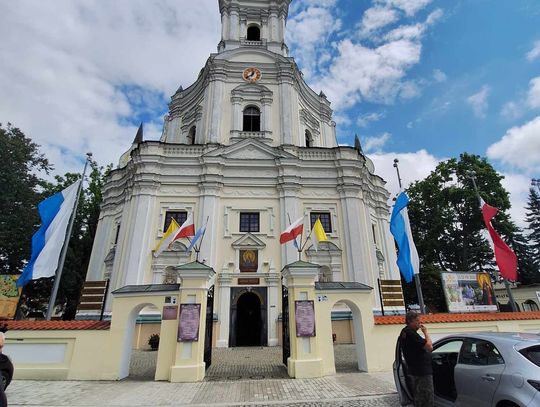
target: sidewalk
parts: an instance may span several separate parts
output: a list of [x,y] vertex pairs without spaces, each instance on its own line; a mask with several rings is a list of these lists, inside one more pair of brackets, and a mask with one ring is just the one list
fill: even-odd
[[213,349],[213,363],[207,371],[205,381],[197,383],[153,382],[157,352],[133,351],[129,378],[122,381],[28,381],[16,380],[7,388],[8,406],[69,406],[78,407],[131,406],[141,407],[182,406],[281,406],[308,407],[400,406],[391,372],[371,373],[361,373],[356,370],[356,356],[353,345],[336,345],[335,351],[337,375],[314,379],[289,379],[281,359],[281,347]]

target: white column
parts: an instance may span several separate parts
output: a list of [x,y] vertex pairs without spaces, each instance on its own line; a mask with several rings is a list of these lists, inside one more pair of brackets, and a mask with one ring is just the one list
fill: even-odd
[[216,143],[220,142],[220,129],[222,114],[224,84],[222,75],[214,74],[211,78],[209,86],[211,90],[212,99],[211,110],[209,113],[209,120],[210,118],[208,140],[211,143]]
[[263,105],[263,123],[262,130],[265,132],[270,132],[272,131],[271,127],[272,117],[272,111],[271,109],[272,99],[266,97],[261,99],[261,101]]
[[279,86],[281,111],[280,113],[281,139],[281,144],[293,144],[292,133],[292,88],[293,90],[292,81],[292,75],[285,74],[288,76],[280,78],[280,82]]
[[218,230],[220,212],[219,209],[219,191],[221,187],[220,179],[221,175],[214,172],[206,175],[216,179],[213,181],[207,182],[200,185],[201,193],[200,198],[200,212],[203,216],[199,217],[205,221],[208,216],[209,220],[204,237],[201,244],[201,249],[199,255],[199,260],[212,268],[217,269],[217,258]]
[[272,265],[271,268],[271,273],[265,278],[268,285],[268,346],[277,346],[278,342],[277,323],[279,312],[281,296],[281,287],[280,283],[281,277],[279,273],[272,272]]
[[226,274],[222,271],[217,278],[219,290],[219,303],[218,318],[220,323],[219,336],[216,341],[216,346],[226,348],[229,344],[230,313],[230,298],[232,279],[232,275],[229,273]]
[[230,14],[230,25],[229,36],[230,40],[237,41],[239,41],[239,30],[240,26],[239,17],[239,13],[238,9],[231,9]]
[[240,131],[242,130],[241,125],[241,121],[242,115],[241,106],[242,98],[238,96],[231,97],[231,101],[233,105],[232,112],[232,130],[235,131]]

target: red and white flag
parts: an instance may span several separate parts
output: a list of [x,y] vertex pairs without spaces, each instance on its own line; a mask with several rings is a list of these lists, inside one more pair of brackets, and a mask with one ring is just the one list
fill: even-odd
[[299,235],[303,233],[303,221],[304,217],[301,217],[290,225],[286,230],[281,233],[280,238],[280,244],[283,244],[289,241],[293,240]]
[[494,229],[491,223],[492,218],[497,214],[498,209],[487,204],[481,198],[481,206],[484,222],[488,230],[494,246],[495,259],[502,277],[508,280],[517,281],[518,276],[517,273],[517,257],[510,247],[504,242]]
[[176,233],[176,234],[173,240],[174,241],[182,238],[191,237],[195,235],[195,225],[194,225],[192,213],[190,212],[186,220],[180,227]]

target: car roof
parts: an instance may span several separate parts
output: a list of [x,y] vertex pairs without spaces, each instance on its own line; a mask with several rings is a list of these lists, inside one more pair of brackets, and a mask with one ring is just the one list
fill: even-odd
[[438,341],[445,341],[451,338],[473,338],[487,340],[495,343],[508,345],[510,346],[514,346],[519,349],[538,344],[540,345],[540,334],[525,332],[479,332],[477,333],[469,333],[457,334],[457,333],[446,336]]

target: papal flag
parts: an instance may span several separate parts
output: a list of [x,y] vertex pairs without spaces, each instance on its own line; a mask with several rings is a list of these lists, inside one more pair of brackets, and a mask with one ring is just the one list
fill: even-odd
[[72,214],[73,213],[79,187],[81,181],[77,181],[65,189],[49,197],[38,204],[38,210],[41,220],[41,225],[32,238],[32,243],[31,258],[16,283],[17,287],[23,287],[28,281],[41,278],[54,276],[58,267],[59,259],[62,248],[65,242],[68,225]]
[[180,227],[173,217],[165,233],[162,238],[159,242],[154,249],[154,254],[153,252],[154,257],[158,257],[160,253],[167,249],[174,240],[177,233]]
[[317,219],[313,226],[311,236],[312,242],[314,247],[316,251],[318,251],[319,245],[320,242],[324,241],[328,241],[328,239],[321,222],[319,217]]

